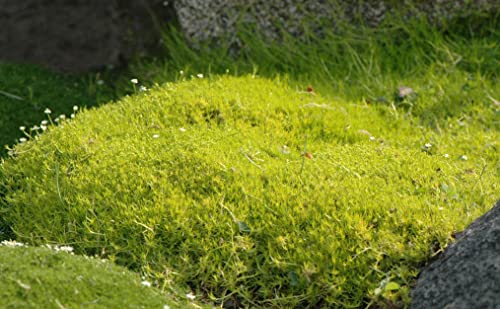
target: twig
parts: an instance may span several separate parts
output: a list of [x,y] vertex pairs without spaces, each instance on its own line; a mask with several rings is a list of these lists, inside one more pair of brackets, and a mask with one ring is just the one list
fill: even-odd
[[241,152],[247,160],[249,160],[250,163],[254,165],[261,170],[262,170],[264,169],[260,166],[245,153],[243,152]]
[[21,97],[4,91],[0,90],[0,94],[1,94],[7,97],[14,99],[23,101],[24,99]]
[[306,134],[305,139],[304,148],[303,152],[301,169],[300,170],[299,175],[301,175],[305,164],[305,155],[307,152],[307,140],[308,136]]

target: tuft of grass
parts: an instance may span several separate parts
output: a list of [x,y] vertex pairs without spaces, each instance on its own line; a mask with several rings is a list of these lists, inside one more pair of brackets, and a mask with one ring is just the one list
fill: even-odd
[[388,18],[381,26],[374,29],[362,26],[341,25],[336,29],[327,27],[320,33],[303,25],[304,33],[299,39],[282,30],[281,41],[270,41],[249,24],[241,23],[236,37],[221,42],[216,46],[211,42],[201,42],[194,45],[187,42],[180,31],[172,27],[164,34],[164,39],[167,56],[163,59],[151,62],[140,62],[131,67],[133,74],[145,81],[154,82],[173,80],[179,77],[179,69],[187,75],[201,73],[223,74],[228,72],[234,75],[250,74],[256,71],[262,76],[273,77],[277,74],[289,75],[293,81],[312,82],[330,87],[330,91],[345,94],[351,99],[358,99],[360,89],[376,89],[387,85],[386,80],[410,78],[427,74],[430,68],[440,69],[444,74],[455,68],[474,75],[478,73],[487,78],[497,79],[499,53],[498,44],[499,34],[496,17],[488,19],[479,31],[470,24],[461,21],[437,28],[420,19],[403,20],[398,16]]
[[64,127],[51,127],[36,140],[17,145],[12,157],[0,164],[0,207],[4,226],[12,230],[18,240],[35,244],[50,242],[73,245],[78,253],[101,256],[144,274],[164,290],[189,289],[202,301],[225,305],[269,307],[321,306],[362,307],[374,304],[401,306],[408,303],[408,292],[422,262],[446,246],[454,234],[491,207],[497,197],[500,168],[498,152],[499,133],[494,124],[481,122],[481,117],[492,120],[496,111],[485,105],[475,104],[470,119],[450,114],[445,125],[439,129],[419,124],[426,113],[418,110],[419,102],[433,96],[420,89],[414,115],[403,105],[340,100],[322,96],[317,92],[298,91],[283,78],[265,79],[251,75],[237,78],[226,75],[184,78],[123,99],[116,103],[79,113],[73,121],[64,122]]
[[139,276],[122,267],[117,266],[105,260],[73,255],[62,251],[58,252],[46,247],[29,247],[18,245],[14,246],[0,245],[0,306],[4,308],[74,308],[79,307],[102,308],[194,308],[188,300],[179,300],[162,293],[153,287],[148,287],[146,282],[142,282]]

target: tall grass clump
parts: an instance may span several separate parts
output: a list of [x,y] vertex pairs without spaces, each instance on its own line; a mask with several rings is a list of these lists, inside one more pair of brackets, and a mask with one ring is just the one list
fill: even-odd
[[[408,302],[408,291],[423,261],[443,248],[453,235],[493,205],[499,188],[498,129],[485,129],[469,119],[462,119],[463,125],[442,127],[441,131],[418,125],[404,116],[406,107],[349,102],[323,97],[316,92],[297,91],[282,79],[266,79],[251,75],[240,77],[199,75],[163,85],[93,110],[83,111],[62,127],[51,127],[36,140],[19,144],[11,157],[0,164],[0,210],[4,226],[9,228],[18,240],[34,244],[55,243],[72,245],[77,253],[102,256],[141,273],[164,290],[191,293],[202,301],[226,306],[277,307],[305,307],[324,306],[353,307],[402,305]],[[480,107],[480,113],[491,117],[492,110]]]
[[272,41],[253,24],[241,23],[238,31],[234,37],[219,40],[217,44],[206,42],[189,43],[174,26],[166,31],[164,39],[167,54],[164,60],[147,64],[143,63],[136,66],[134,72],[147,80],[166,80],[178,77],[180,69],[186,74],[209,73],[222,74],[228,71],[233,74],[249,74],[256,70],[262,75],[272,77],[278,74],[287,74],[294,80],[314,82],[354,99],[358,99],[361,91],[367,92],[384,89],[400,79],[422,77],[428,74],[429,70],[436,70],[443,75],[448,75],[455,68],[463,72],[497,78],[499,51],[497,46],[499,37],[497,17],[483,18],[479,28],[471,21],[454,20],[438,27],[429,23],[426,19],[411,18],[405,19],[399,16],[389,16],[380,26],[375,28],[338,22],[336,27],[332,28],[330,20],[324,21],[325,27],[320,30],[308,26],[307,19],[301,27],[303,31],[300,37],[295,37],[282,28],[279,41]]

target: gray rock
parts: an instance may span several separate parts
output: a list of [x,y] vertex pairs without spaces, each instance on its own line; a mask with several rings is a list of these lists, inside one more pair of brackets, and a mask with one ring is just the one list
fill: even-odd
[[347,0],[140,0],[133,1],[64,0],[4,0],[0,6],[0,61],[7,61],[37,63],[65,72],[81,72],[109,65],[118,65],[135,55],[143,53],[159,46],[160,34],[159,24],[177,20],[184,34],[194,44],[204,41],[219,42],[223,40],[229,43],[232,51],[238,51],[242,43],[236,36],[239,23],[252,24],[268,40],[280,40],[282,30],[299,38],[309,30],[321,36],[324,30],[335,29],[342,23],[364,23],[374,27],[384,20],[387,14],[414,7],[413,14],[423,14],[431,20],[444,20],[458,16],[466,16],[476,12],[492,15],[500,9],[500,2],[491,0],[442,0],[438,1],[426,0],[413,1],[414,5],[408,5],[412,1],[375,0],[369,1]]
[[381,23],[388,14],[405,12],[410,15],[424,15],[433,23],[439,24],[455,17],[467,17],[473,14],[495,14],[500,7],[499,1],[485,0],[468,1],[460,0],[445,0],[435,1],[431,0],[409,1],[375,0],[370,1],[342,0],[334,1],[330,0],[213,0],[209,1],[201,0],[176,0],[174,4],[181,27],[186,35],[192,42],[209,41],[216,41],[221,38],[237,41],[235,38],[238,22],[253,24],[268,38],[274,40],[279,38],[280,27],[292,35],[300,35],[307,30],[312,30],[320,33],[323,28],[334,28],[340,23],[345,22],[349,23],[362,22],[371,26],[375,26]]
[[176,0],[174,4],[180,25],[184,33],[192,42],[215,41],[221,38],[228,40],[232,39],[236,41],[235,37],[239,23],[252,24],[267,38],[271,40],[279,39],[281,28],[295,36],[299,36],[308,30],[318,30],[325,26],[335,26],[338,22],[351,21],[361,15],[367,24],[375,25],[382,21],[386,10],[385,1],[381,0],[366,1],[360,2],[356,0],[333,1],[313,0],[213,0],[209,1],[199,0]]
[[4,0],[0,6],[0,61],[23,62],[39,64],[61,71],[75,73],[103,67],[109,65],[118,65],[131,56],[142,53],[158,44],[161,35],[156,30],[155,16],[158,20],[167,21],[175,16],[172,5],[164,6],[163,1],[156,0],[122,1],[77,0],[73,1],[65,0]]
[[457,236],[456,242],[449,246],[438,259],[425,268],[419,276],[416,286],[411,292],[412,300],[410,308],[414,309],[441,308],[453,309],[472,308],[500,308],[500,200],[492,209],[472,223],[468,228]]

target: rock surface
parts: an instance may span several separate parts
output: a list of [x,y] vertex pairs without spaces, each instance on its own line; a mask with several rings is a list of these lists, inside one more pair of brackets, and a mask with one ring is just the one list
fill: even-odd
[[410,308],[414,309],[441,308],[455,309],[470,308],[500,308],[500,200],[492,209],[472,223],[469,227],[458,236],[456,242],[449,246],[441,256],[421,272],[415,288],[411,293],[412,301]]
[[236,41],[235,36],[239,21],[256,25],[269,39],[276,39],[279,35],[279,26],[291,34],[298,35],[304,33],[306,29],[315,31],[324,27],[334,27],[341,22],[362,22],[368,25],[375,26],[382,22],[387,15],[394,12],[405,12],[411,15],[421,14],[425,16],[432,22],[439,23],[457,17],[466,17],[472,14],[495,14],[500,6],[499,1],[487,0],[468,1],[464,0],[445,0],[435,1],[431,0],[409,1],[374,0],[370,1],[346,0],[333,1],[329,0],[213,0],[209,1],[199,0],[176,0],[174,4],[181,27],[188,38],[195,42],[208,40],[215,41],[221,37]]
[[160,0],[112,1],[86,0],[4,0],[0,6],[0,61],[7,61],[37,63],[65,72],[81,72],[109,65],[118,65],[132,56],[157,47],[161,36],[158,30],[159,23],[178,22],[185,36],[193,43],[204,41],[218,42],[222,39],[227,40],[236,51],[242,44],[236,36],[238,23],[252,24],[269,40],[279,40],[282,29],[298,38],[308,30],[321,34],[322,30],[336,27],[342,23],[362,22],[376,27],[390,12],[413,12],[410,14],[424,14],[431,20],[441,20],[480,12],[492,15],[500,9],[500,2],[491,0],[442,0],[438,1],[426,0],[401,1],[385,0],[360,1],[356,0],[179,0],[164,1]]
[[164,1],[152,0],[129,1],[69,0],[25,0],[21,1],[5,0],[0,7],[0,60],[4,61],[36,63],[61,71],[75,73],[100,68],[107,65],[118,65],[131,56],[151,48],[158,43],[159,36],[155,30],[154,14],[159,20],[168,20],[174,16],[172,5],[164,6]]

